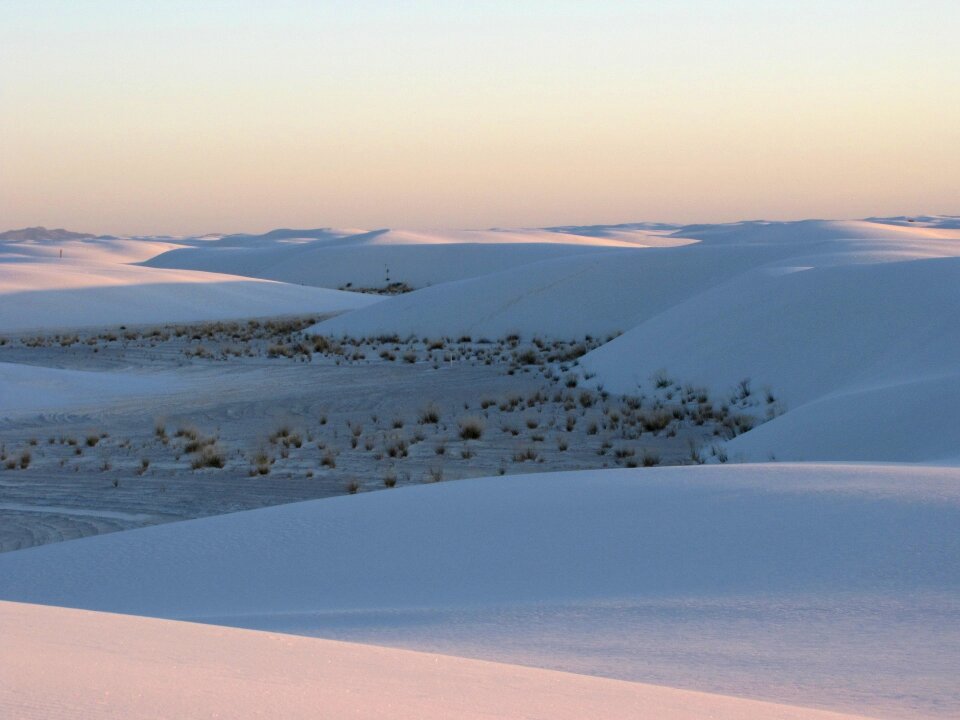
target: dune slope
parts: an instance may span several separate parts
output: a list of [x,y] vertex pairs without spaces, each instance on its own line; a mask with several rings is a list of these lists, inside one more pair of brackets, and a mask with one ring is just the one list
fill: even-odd
[[[793,703],[869,713],[880,708],[890,717],[937,717],[960,709],[951,669],[960,663],[960,609],[955,602],[960,585],[960,471],[944,467],[759,465],[565,473],[483,479],[316,501],[161,526],[18,551],[0,556],[0,598],[379,642],[594,673]],[[563,631],[550,625],[552,616],[562,620]],[[682,647],[683,661],[668,654]],[[446,637],[442,648],[428,643]]]
[[719,720],[854,720],[854,716],[626,682],[423,653],[194,624],[0,602],[0,626],[3,630],[0,659],[5,669],[0,685],[0,714],[27,720],[56,717],[93,718],[215,717],[352,718],[531,718],[556,719],[657,717],[662,720],[691,720],[709,717]]

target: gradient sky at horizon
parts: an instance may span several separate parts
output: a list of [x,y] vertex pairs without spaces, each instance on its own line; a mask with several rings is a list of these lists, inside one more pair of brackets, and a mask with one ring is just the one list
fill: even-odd
[[808,0],[797,4],[756,0],[651,0],[647,2],[560,0],[368,2],[121,0],[2,0],[0,9],[0,229],[39,224],[100,233],[186,233],[256,231],[279,226],[420,227],[532,226],[640,221],[701,222],[928,213],[960,214],[960,7],[955,0]]

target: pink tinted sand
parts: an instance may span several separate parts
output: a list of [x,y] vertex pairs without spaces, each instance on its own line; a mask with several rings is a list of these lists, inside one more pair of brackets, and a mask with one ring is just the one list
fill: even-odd
[[761,720],[851,720],[854,716],[709,694],[447,656],[277,634],[113,614],[5,602],[0,604],[0,716],[7,718],[388,718],[523,718],[553,720],[592,718],[655,718],[659,720]]

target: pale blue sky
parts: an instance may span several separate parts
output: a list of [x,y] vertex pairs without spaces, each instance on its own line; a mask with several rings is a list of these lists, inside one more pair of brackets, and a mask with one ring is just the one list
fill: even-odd
[[179,2],[2,0],[0,12],[0,226],[41,224],[105,232],[194,232],[262,229],[278,225],[331,225],[359,227],[532,225],[643,220],[694,221],[960,211],[960,4],[944,0],[786,3],[756,1],[548,2]]

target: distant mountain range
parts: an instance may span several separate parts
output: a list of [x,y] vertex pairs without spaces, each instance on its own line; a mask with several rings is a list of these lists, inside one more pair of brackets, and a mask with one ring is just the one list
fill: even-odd
[[100,237],[95,235],[87,233],[81,233],[70,231],[63,229],[48,229],[44,227],[30,227],[21,229],[11,230],[0,233],[0,240],[12,240],[16,241],[33,240],[64,240],[87,239]]

